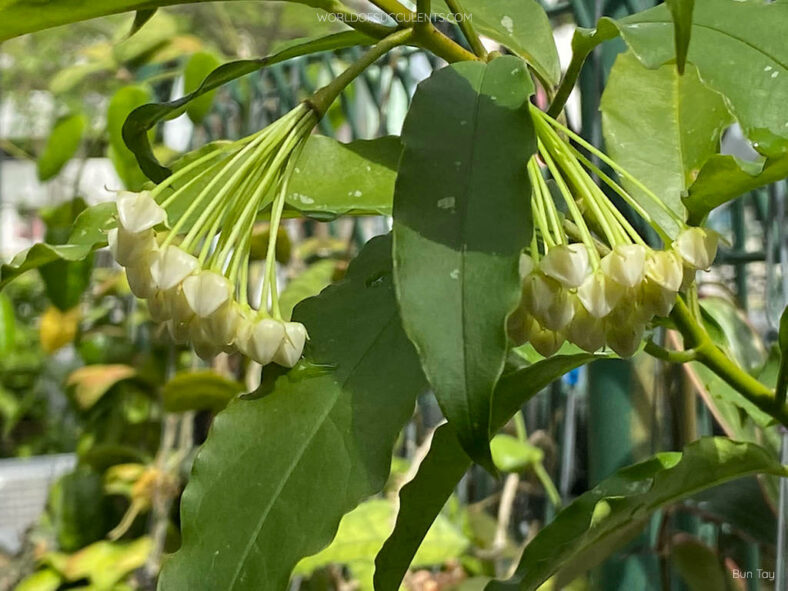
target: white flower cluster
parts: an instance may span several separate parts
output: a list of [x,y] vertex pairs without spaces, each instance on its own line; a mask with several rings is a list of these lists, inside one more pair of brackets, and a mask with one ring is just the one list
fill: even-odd
[[[523,281],[521,304],[508,320],[509,335],[516,343],[530,342],[539,353],[549,357],[567,340],[590,353],[607,346],[623,358],[637,351],[649,323],[657,316],[668,316],[679,292],[691,284],[697,270],[708,269],[716,255],[718,236],[715,232],[697,227],[688,227],[679,215],[613,161],[565,127],[533,106],[538,152],[527,164],[532,187],[531,202],[535,230],[529,254],[522,255],[520,269]],[[674,240],[656,223],[636,200],[561,135],[567,135],[591,151],[634,185],[681,228]],[[664,250],[652,250],[586,170],[590,170],[632,207],[633,211],[649,224],[669,247]],[[567,213],[559,212],[554,199],[563,200]],[[555,191],[551,189],[544,177],[546,171],[555,183]]]
[[131,291],[138,297],[147,300],[153,321],[165,324],[174,341],[181,344],[191,342],[197,354],[203,358],[209,358],[221,351],[230,352],[238,351],[263,365],[273,362],[291,368],[300,358],[307,336],[306,328],[298,322],[286,322],[256,313],[249,305],[243,306],[234,299],[234,287],[226,277],[214,271],[202,269],[197,257],[172,244],[160,249],[154,227],[167,221],[166,211],[146,192],[139,193],[121,192],[117,200],[118,227],[109,231],[108,237],[110,249],[116,261],[124,267]]
[[592,268],[589,252],[583,243],[575,243],[553,246],[537,263],[527,254],[521,256],[520,271],[523,281],[521,304],[509,320],[509,334],[519,343],[530,342],[541,355],[550,356],[567,340],[592,353],[606,346],[622,357],[631,356],[639,347],[648,323],[656,316],[668,316],[681,286],[694,276],[695,271],[709,267],[716,253],[717,235],[694,226],[683,231],[669,250],[653,250],[641,244],[624,244],[616,246],[602,258],[597,269]]
[[[180,344],[191,343],[200,358],[208,359],[220,352],[239,352],[263,365],[273,362],[286,367],[293,367],[301,357],[308,335],[302,323],[283,321],[279,310],[274,261],[277,233],[293,163],[315,122],[315,115],[307,106],[300,106],[271,126],[244,140],[231,158],[217,150],[186,166],[150,192],[120,192],[117,201],[117,228],[108,231],[108,241],[113,257],[125,270],[131,292],[147,301],[152,320],[165,325],[173,340]],[[259,309],[255,310],[248,301],[248,271],[251,236],[258,211],[272,194],[270,234]],[[187,206],[178,208],[178,220],[169,219],[168,207],[185,197]],[[188,190],[200,182],[208,182],[196,195]],[[186,182],[173,189],[177,175]],[[269,296],[273,312],[268,313]]]

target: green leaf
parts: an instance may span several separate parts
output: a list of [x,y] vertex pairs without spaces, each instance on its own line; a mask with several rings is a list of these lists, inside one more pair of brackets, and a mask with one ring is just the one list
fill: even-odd
[[263,580],[268,590],[286,589],[290,573],[298,561],[326,546],[334,536],[342,515],[354,508],[361,500],[381,490],[388,476],[395,437],[413,413],[416,397],[427,388],[415,352],[401,327],[392,281],[390,236],[372,240],[349,268],[346,278],[296,307],[294,318],[307,326],[311,339],[306,358],[295,369],[273,381],[265,376],[260,397],[234,402],[217,415],[207,440],[194,462],[193,472],[182,498],[183,546],[165,564],[160,580],[161,591],[196,587],[220,590],[257,589]]
[[[213,53],[202,51],[193,54],[188,61],[184,70],[184,93],[189,94],[197,90],[204,79],[215,69],[220,65],[220,61]],[[201,123],[210,110],[212,106],[215,90],[206,93],[196,98],[188,104],[186,111],[190,119],[197,124]]]
[[98,364],[81,367],[71,373],[66,381],[66,385],[74,389],[74,398],[81,409],[85,410],[90,408],[114,386],[119,382],[133,378],[137,373],[133,367],[121,364]]
[[128,543],[118,542],[99,541],[84,548],[66,559],[62,573],[68,581],[77,581],[83,579],[89,579],[92,584],[89,588],[98,591],[112,591],[117,583],[133,571],[143,566],[153,547],[153,543],[150,537],[142,537]]
[[768,353],[759,334],[750,323],[745,313],[732,302],[724,298],[711,296],[703,298],[700,302],[701,309],[704,315],[710,316],[722,332],[723,340],[715,340],[715,344],[722,348],[734,359],[737,364],[748,372],[754,374],[761,369],[766,360]]
[[332,282],[336,268],[336,261],[328,259],[319,261],[313,264],[302,273],[288,283],[280,295],[279,304],[283,317],[289,320],[296,305],[306,299],[317,295]]
[[[782,102],[773,98],[788,95],[788,46],[785,42],[785,30],[788,23],[788,3],[757,0],[696,0],[693,13],[692,40],[686,59],[697,67],[699,76],[707,86],[725,96],[727,104],[758,151],[765,155],[777,156],[788,148],[788,134]],[[673,25],[667,6],[661,5],[617,21],[604,18],[600,20],[594,40],[599,42],[619,33],[644,65],[650,68],[657,68],[674,58]]]
[[169,412],[182,412],[192,410],[207,410],[218,412],[245,390],[243,384],[226,378],[210,370],[190,372],[182,372],[177,374],[164,385],[162,392],[163,406]]
[[780,362],[776,382],[775,391],[778,399],[785,399],[788,388],[788,307],[786,307],[781,316],[778,337],[778,342],[780,353]]
[[151,9],[148,8],[144,9],[140,9],[135,12],[135,16],[128,34],[127,37],[131,37],[141,29],[155,14],[157,9],[155,8]]
[[43,182],[57,175],[66,163],[72,158],[79,148],[87,122],[86,116],[81,113],[75,113],[62,118],[57,121],[50,133],[44,150],[37,162],[37,172],[39,180]]
[[[330,545],[317,554],[304,559],[297,565],[294,574],[308,574],[319,568],[332,564],[343,564],[348,566],[358,580],[360,573],[368,574],[370,578],[361,580],[361,589],[373,590],[372,579],[372,568],[375,556],[391,531],[396,511],[394,505],[389,500],[375,499],[363,503],[342,519],[336,537]],[[430,529],[414,561],[419,566],[440,565],[461,555],[470,542],[446,517],[439,516]]]
[[[721,133],[732,120],[721,97],[703,85],[694,66],[690,64],[683,75],[679,75],[673,65],[666,65],[654,70],[646,69],[630,51],[617,57],[601,100],[602,120],[607,151],[613,159],[655,193],[674,212],[683,218],[682,194],[689,187],[703,165],[718,150]],[[675,236],[680,229],[677,223],[650,200],[641,190],[624,181],[625,187],[667,233]]]
[[419,352],[425,370],[448,422],[453,424],[468,455],[487,468],[494,471],[489,449],[491,395],[504,366],[507,347],[505,320],[520,300],[521,282],[518,271],[519,255],[531,238],[530,189],[525,166],[535,149],[535,138],[527,106],[534,87],[521,59],[506,55],[487,63],[463,62],[440,69],[418,87],[404,125],[402,139],[404,147],[395,190],[394,209],[394,250],[397,291],[405,329]]
[[16,585],[15,591],[57,591],[61,584],[61,577],[53,570],[49,568],[35,572],[26,577]]
[[112,54],[116,64],[126,64],[130,66],[141,65],[154,53],[170,43],[178,32],[178,24],[175,17],[165,12],[159,12],[151,17],[149,24],[135,34],[129,36],[112,46]]
[[765,158],[758,161],[743,161],[733,155],[718,155],[711,157],[702,167],[699,174],[688,190],[688,194],[683,201],[688,211],[688,222],[696,225],[702,223],[710,211],[750,191],[788,177],[788,154],[772,158]]
[[[462,4],[476,31],[505,46],[524,59],[533,67],[541,79],[554,86],[560,81],[561,70],[550,21],[541,4],[534,0],[464,0]],[[439,11],[445,14],[449,11],[442,2]]]
[[503,472],[521,472],[542,461],[544,455],[541,449],[533,445],[506,434],[497,434],[490,442],[493,460],[497,469]]
[[107,507],[103,497],[103,487],[101,475],[90,469],[82,467],[61,477],[51,489],[48,503],[50,515],[60,550],[67,552],[72,552],[100,539],[107,533]]
[[766,473],[785,476],[788,472],[770,453],[755,444],[738,442],[725,438],[707,437],[691,443],[681,452],[660,453],[648,460],[621,470],[581,496],[557,515],[525,548],[515,573],[508,581],[491,582],[486,591],[503,591],[511,589],[533,591],[569,563],[575,571],[591,568],[616,548],[616,544],[609,544],[610,538],[620,541],[621,533],[630,527],[636,528],[656,510],[702,490],[733,479],[758,473]]
[[10,299],[4,294],[0,293],[0,356],[4,357],[10,353],[15,347],[16,339],[16,323],[13,305]]
[[152,100],[150,92],[145,86],[135,85],[121,88],[113,96],[109,104],[107,114],[107,124],[109,139],[109,156],[119,176],[127,189],[134,191],[140,190],[147,180],[137,163],[133,153],[124,145],[122,131],[124,122],[131,112]]
[[723,561],[717,553],[699,540],[687,534],[677,534],[670,544],[670,561],[690,591],[700,591],[734,589],[735,585],[727,570],[723,566]]
[[[99,2],[90,0],[38,0],[34,2],[27,0],[6,0],[0,9],[0,42],[23,34],[71,23],[124,12],[140,10],[144,11],[159,7],[190,3],[202,0],[103,0]],[[331,3],[327,0],[289,0],[317,8],[328,8]]]
[[347,143],[342,143],[325,136],[313,135],[309,139],[296,165],[288,188],[287,205],[305,215],[326,220],[349,213],[390,215],[398,164],[401,153],[401,145],[398,138],[392,136],[369,140],[358,140]]
[[[427,532],[472,462],[464,452],[451,425],[445,424],[435,431],[429,451],[420,465],[416,476],[400,490],[400,508],[394,530],[376,558],[375,582],[377,591],[397,591]],[[582,354],[570,356],[555,356],[503,376],[497,386],[493,400],[493,431],[500,429],[523,404],[560,376],[592,360],[594,356]]]
[[674,27],[674,39],[677,69],[679,73],[683,75],[692,31],[692,17],[694,5],[694,0],[665,0],[672,18]]
[[78,261],[84,259],[94,250],[93,246],[81,244],[51,245],[43,243],[38,243],[16,255],[9,263],[0,265],[0,290],[4,287],[7,283],[23,273],[37,268],[47,263],[61,259],[68,261]]
[[169,169],[161,165],[154,155],[148,137],[148,131],[159,121],[175,117],[182,113],[190,102],[226,83],[268,66],[299,56],[323,51],[327,51],[369,43],[371,38],[355,31],[347,31],[307,40],[298,40],[277,52],[264,58],[234,61],[222,65],[214,70],[205,78],[197,89],[181,98],[170,102],[146,104],[134,110],[123,125],[122,135],[126,145],[135,155],[140,167],[151,180],[161,183],[170,173]]

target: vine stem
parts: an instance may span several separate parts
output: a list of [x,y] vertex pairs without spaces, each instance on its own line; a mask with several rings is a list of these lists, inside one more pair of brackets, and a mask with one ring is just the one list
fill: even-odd
[[674,308],[670,315],[677,328],[684,338],[685,347],[693,349],[696,360],[706,366],[738,392],[763,411],[771,416],[784,426],[788,426],[788,407],[776,399],[774,392],[742,369],[716,345],[682,298],[677,298]]
[[457,22],[460,29],[475,54],[482,58],[486,58],[488,53],[481,41],[470,20],[466,18],[467,14],[463,8],[459,0],[446,0],[446,4],[455,16],[455,21],[457,14],[462,16]]

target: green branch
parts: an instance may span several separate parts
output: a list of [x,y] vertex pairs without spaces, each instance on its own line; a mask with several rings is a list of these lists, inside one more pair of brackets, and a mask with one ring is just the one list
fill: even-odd
[[783,401],[777,399],[774,392],[741,368],[715,344],[705,329],[692,313],[683,299],[677,298],[676,304],[670,315],[677,328],[684,338],[685,346],[694,350],[696,360],[708,368],[756,406],[774,418],[784,426],[788,426],[788,408]]
[[470,20],[466,18],[467,14],[461,5],[459,0],[446,0],[447,5],[457,20],[458,13],[461,17],[457,22],[460,29],[469,44],[475,55],[485,59],[487,52],[483,45]]

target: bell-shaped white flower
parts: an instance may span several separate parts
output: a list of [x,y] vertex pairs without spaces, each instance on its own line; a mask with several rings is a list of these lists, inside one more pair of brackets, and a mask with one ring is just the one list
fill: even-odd
[[523,289],[523,299],[527,311],[537,319],[542,326],[551,330],[560,330],[570,321],[573,313],[573,307],[569,297],[569,293],[559,282],[540,273],[532,273],[524,280]]
[[510,340],[517,346],[524,344],[528,339],[528,327],[532,319],[521,304],[507,319],[507,334]]
[[182,345],[189,342],[190,334],[191,331],[189,322],[179,322],[171,319],[166,321],[166,327],[174,343]]
[[240,330],[238,335],[237,346],[243,353],[261,365],[266,365],[272,362],[285,336],[285,324],[271,318],[259,318]]
[[590,272],[590,263],[589,254],[584,244],[576,243],[575,244],[561,245],[550,248],[540,263],[540,270],[546,275],[558,281],[567,288],[575,288],[581,285]]
[[549,330],[542,327],[534,320],[534,325],[531,327],[530,332],[529,342],[538,353],[544,357],[549,357],[556,353],[561,346],[565,341],[563,335],[559,332]]
[[196,354],[205,361],[208,361],[215,357],[222,349],[210,338],[205,329],[204,320],[194,317],[189,324],[189,335],[192,346]]
[[677,294],[677,290],[669,290],[647,277],[647,278],[641,285],[638,300],[638,307],[642,310],[647,310],[649,316],[668,316],[675,305]]
[[228,279],[215,272],[205,270],[188,277],[182,283],[183,292],[192,310],[201,318],[205,318],[211,315],[221,306],[232,297],[232,285]]
[[173,245],[169,245],[159,253],[159,254],[154,260],[152,266],[152,272],[157,284],[158,288],[163,291],[169,290],[179,284],[188,276],[197,272],[200,266],[198,259],[192,255]]
[[109,230],[107,235],[109,248],[114,260],[120,265],[125,267],[137,263],[142,257],[156,248],[156,242],[154,232],[150,229],[137,233],[130,233],[121,227]]
[[523,253],[520,256],[518,269],[519,269],[520,278],[524,278],[530,274],[534,270],[535,264],[531,256],[527,254]]
[[679,234],[674,243],[674,247],[686,264],[688,266],[694,269],[701,270],[708,270],[715,259],[719,240],[719,234],[712,230],[698,227],[688,227]]
[[236,302],[228,300],[210,315],[206,318],[201,319],[201,323],[204,333],[208,340],[223,347],[231,345],[235,340],[242,323],[245,319],[241,311],[240,305]]
[[676,292],[680,289],[682,283],[684,268],[681,260],[677,254],[671,250],[660,250],[658,251],[651,251],[646,262],[646,278],[650,281],[669,291]]
[[628,287],[635,287],[640,284],[644,275],[647,250],[644,246],[637,244],[628,244],[624,245],[616,245],[611,252],[604,257],[601,262],[601,266],[603,271],[609,278],[623,286]]
[[119,221],[122,228],[131,233],[139,233],[152,228],[166,220],[167,216],[165,210],[151,197],[149,192],[134,193],[125,191],[121,191],[116,201]]
[[577,290],[577,296],[587,311],[593,316],[597,318],[603,318],[609,314],[612,309],[616,306],[624,294],[624,290],[620,285],[613,281],[603,272],[598,271],[591,274]]
[[592,353],[598,350],[604,345],[605,339],[605,328],[603,320],[592,315],[588,312],[578,299],[575,308],[575,313],[572,320],[565,330],[566,338],[587,352]]
[[152,268],[153,263],[157,258],[155,251],[151,251],[148,255],[142,257],[135,263],[126,267],[125,272],[129,286],[133,294],[139,298],[151,298],[156,292],[157,286],[154,274]]
[[617,354],[621,357],[631,357],[638,349],[641,343],[645,329],[644,325],[633,322],[627,323],[621,323],[609,318],[605,322],[605,336],[606,344]]
[[164,292],[157,291],[147,299],[147,304],[151,318],[155,322],[162,323],[170,319],[170,311],[168,301]]
[[195,316],[195,312],[189,303],[180,284],[163,292],[165,301],[168,308],[170,318],[176,323],[187,323]]
[[305,343],[308,335],[306,329],[303,324],[296,322],[284,322],[284,337],[281,342],[279,347],[273,357],[273,361],[281,366],[290,368],[296,365],[302,354]]

